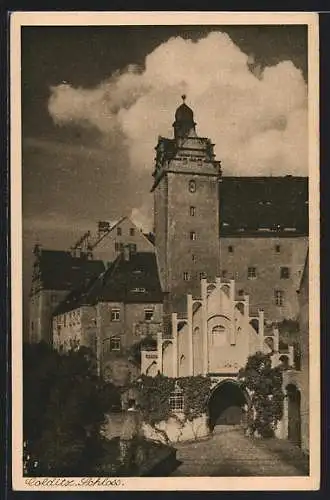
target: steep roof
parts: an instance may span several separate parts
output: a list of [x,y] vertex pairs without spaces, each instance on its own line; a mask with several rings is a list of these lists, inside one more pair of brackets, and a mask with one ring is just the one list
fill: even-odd
[[58,306],[54,313],[56,315],[72,310],[83,305],[94,305],[100,302],[150,303],[162,303],[163,297],[158,272],[155,254],[151,252],[138,252],[130,255],[127,261],[121,253],[108,269],[100,274],[97,279],[91,280],[89,284],[84,284],[78,289],[71,293],[64,302]]
[[42,288],[49,290],[72,290],[80,286],[82,282],[99,275],[104,269],[104,265],[102,261],[97,261],[89,260],[86,256],[78,257],[71,256],[71,252],[54,250],[40,249],[35,264],[38,273],[38,277],[41,283]]
[[270,230],[270,235],[277,232],[300,235],[308,233],[308,178],[302,177],[284,176],[286,177],[222,177],[220,185],[220,236],[239,234],[255,234],[259,232],[263,235],[267,234],[263,230]]
[[101,242],[107,238],[110,233],[114,232],[115,227],[116,228],[126,221],[133,227],[136,229],[137,233],[141,234],[148,242],[154,245],[149,235],[144,233],[143,232],[132,220],[132,219],[126,216],[124,216],[121,218],[110,227],[108,231],[106,231],[96,238],[94,242],[93,242],[91,246],[91,250],[94,250]]

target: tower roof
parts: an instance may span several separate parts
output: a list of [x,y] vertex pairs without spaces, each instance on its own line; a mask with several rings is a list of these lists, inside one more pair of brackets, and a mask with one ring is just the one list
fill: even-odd
[[177,109],[175,114],[175,118],[176,122],[194,122],[194,114],[191,108],[185,104],[185,102],[186,96],[184,95],[182,96],[183,102]]
[[179,138],[183,138],[187,137],[191,135],[196,136],[194,117],[194,114],[191,108],[185,104],[186,95],[182,95],[183,102],[177,109],[175,113],[175,122],[173,123],[175,139]]

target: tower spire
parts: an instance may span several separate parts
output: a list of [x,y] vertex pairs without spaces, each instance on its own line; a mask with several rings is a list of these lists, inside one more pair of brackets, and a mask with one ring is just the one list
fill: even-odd
[[173,123],[174,131],[175,138],[182,138],[187,137],[190,135],[195,136],[196,134],[195,129],[194,114],[191,108],[185,104],[186,97],[186,93],[181,96],[183,102],[177,109],[175,115],[175,122]]

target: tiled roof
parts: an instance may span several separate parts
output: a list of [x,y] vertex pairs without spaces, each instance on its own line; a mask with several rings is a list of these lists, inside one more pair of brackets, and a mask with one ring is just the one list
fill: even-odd
[[41,249],[36,262],[38,268],[40,281],[43,288],[49,290],[72,290],[81,286],[81,282],[87,281],[99,275],[104,269],[104,265],[102,261],[95,261],[87,259],[87,257],[73,257],[70,252],[64,251],[51,250]]
[[308,234],[308,179],[303,177],[284,176],[286,177],[222,177],[220,185],[220,236],[236,234],[255,234],[260,233],[266,236],[266,230],[271,230],[270,235],[274,232],[304,234]]
[[83,305],[94,305],[100,302],[150,303],[161,303],[163,300],[163,295],[158,274],[156,259],[155,254],[151,252],[138,252],[130,256],[129,260],[125,260],[124,255],[119,255],[106,271],[103,272],[87,286],[83,286],[71,293],[63,303],[59,305],[54,314],[61,314]]

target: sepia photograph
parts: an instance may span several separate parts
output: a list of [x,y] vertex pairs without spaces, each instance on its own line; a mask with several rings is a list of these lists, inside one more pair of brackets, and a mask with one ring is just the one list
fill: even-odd
[[234,489],[318,489],[320,468],[319,293],[318,35],[316,14],[235,14],[213,13],[17,13],[11,16],[11,222],[12,252],[13,480],[15,490],[164,489],[227,490]]

